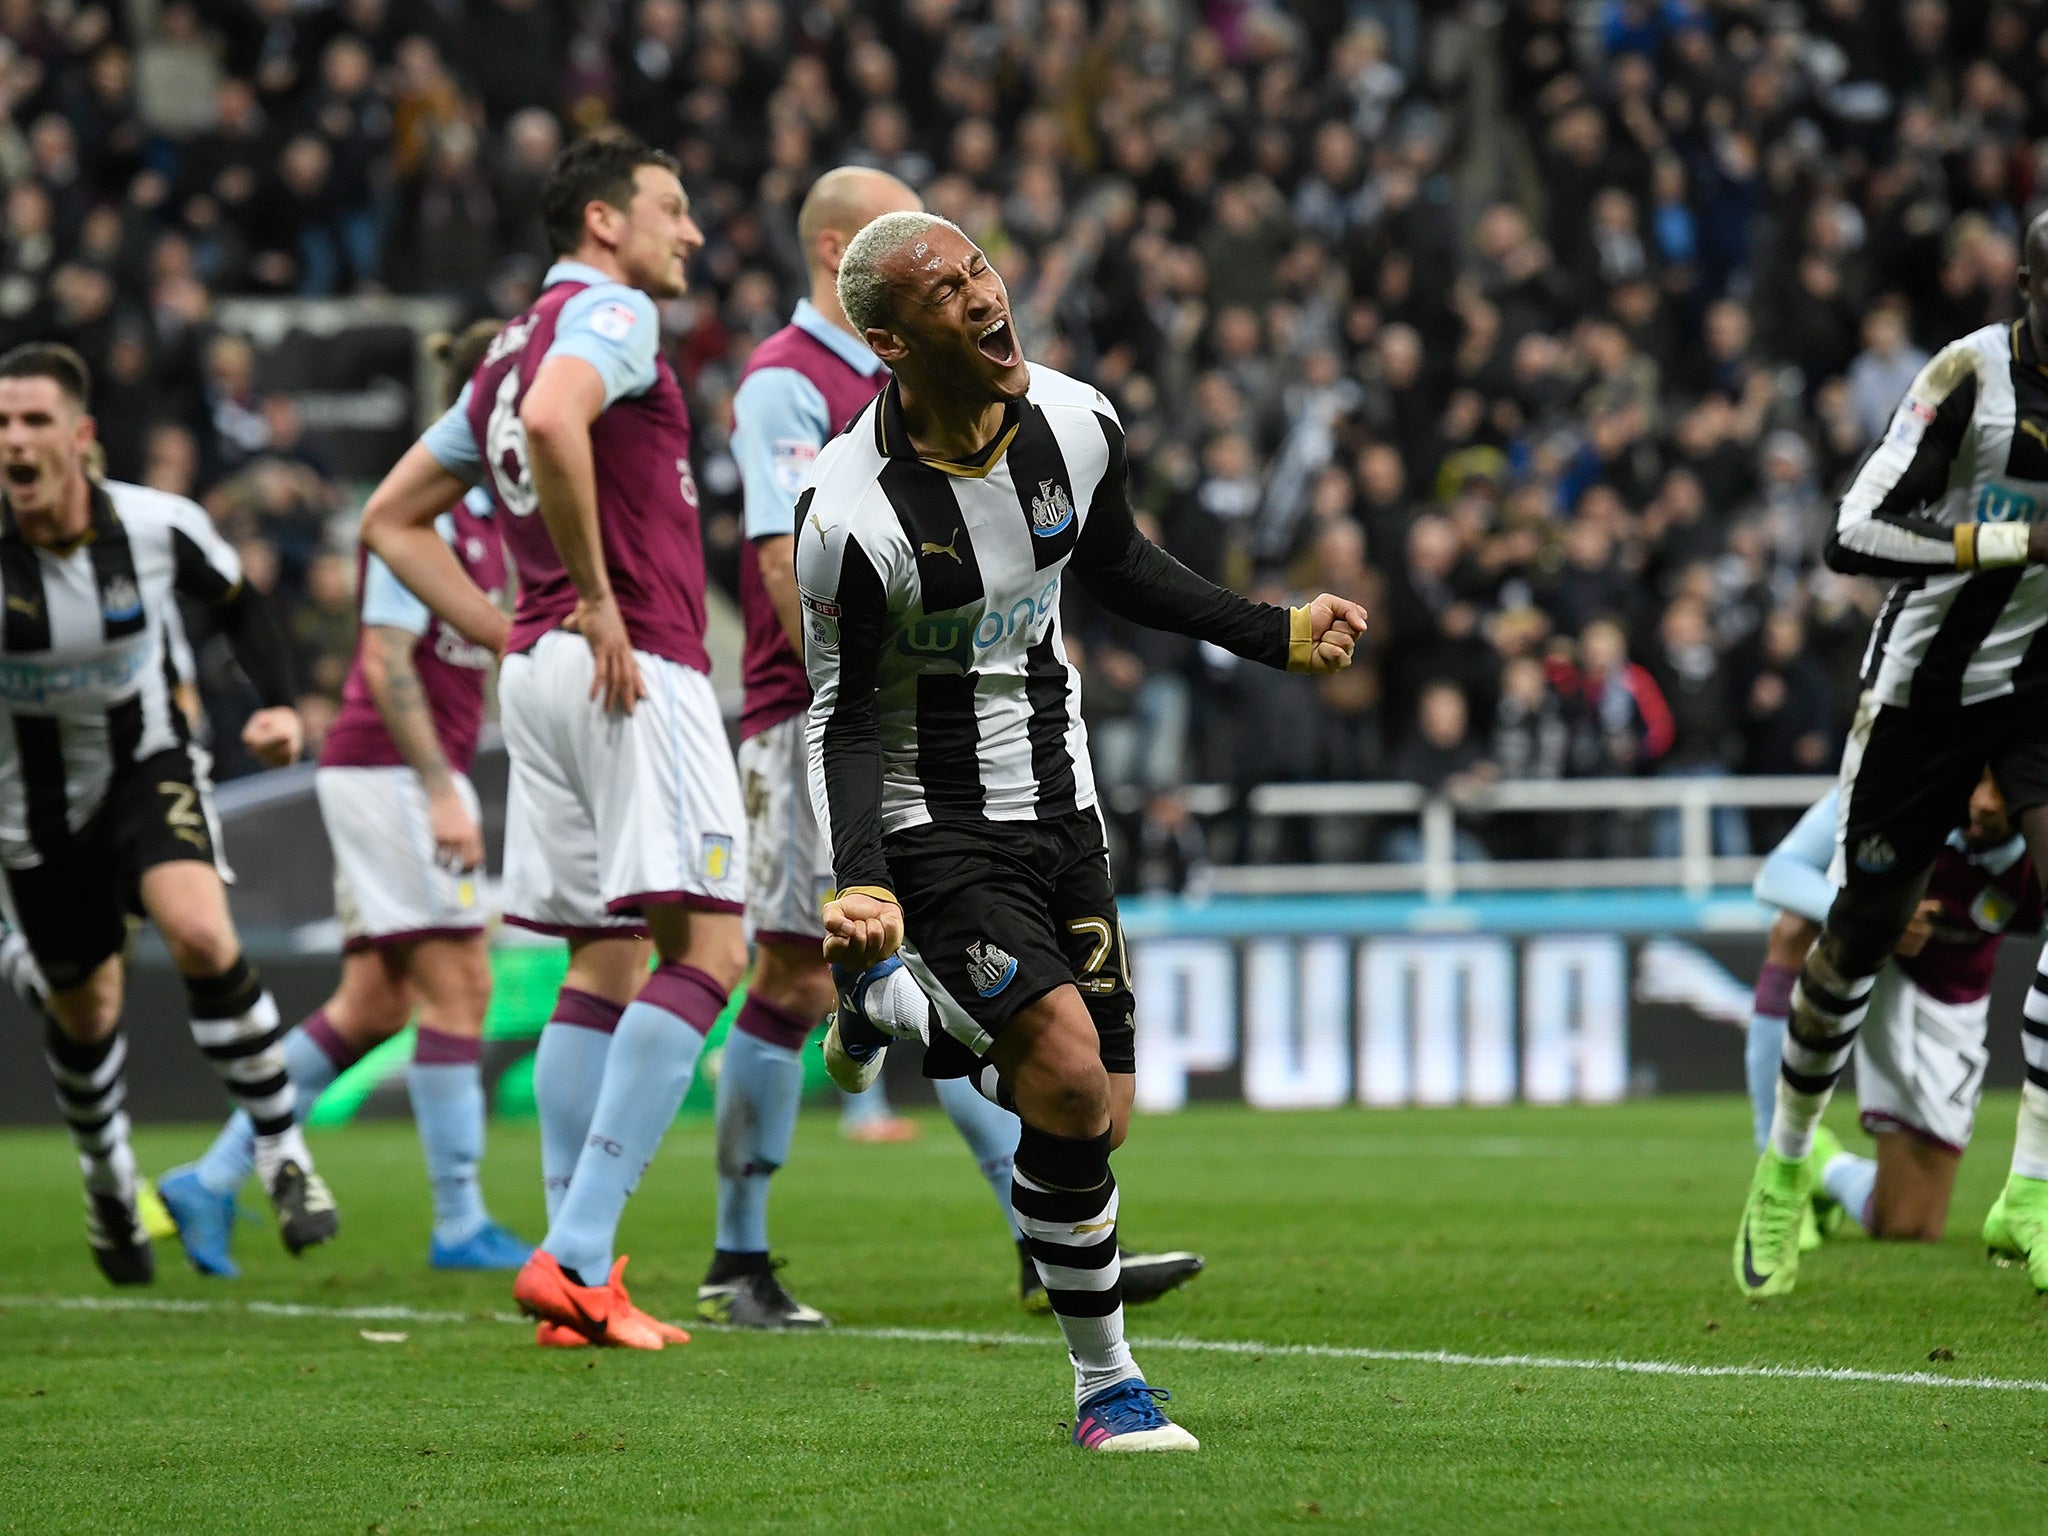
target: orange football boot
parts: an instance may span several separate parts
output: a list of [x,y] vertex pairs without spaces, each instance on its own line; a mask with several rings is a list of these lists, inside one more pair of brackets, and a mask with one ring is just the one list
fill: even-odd
[[542,1347],[567,1348],[588,1347],[591,1341],[575,1329],[544,1320],[536,1323],[535,1342]]
[[522,1310],[540,1320],[571,1329],[592,1343],[619,1347],[660,1350],[665,1344],[663,1333],[633,1307],[621,1279],[626,1259],[618,1259],[605,1286],[583,1286],[572,1281],[552,1255],[537,1248],[515,1278],[514,1298]]

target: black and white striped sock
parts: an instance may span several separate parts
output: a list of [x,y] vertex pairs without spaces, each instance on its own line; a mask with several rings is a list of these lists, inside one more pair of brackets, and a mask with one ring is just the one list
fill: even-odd
[[1814,1130],[1852,1053],[1855,1038],[1866,1014],[1875,977],[1844,978],[1817,944],[1809,953],[1793,991],[1781,1059],[1781,1068],[1770,1140],[1773,1150],[1788,1161],[1804,1158],[1811,1149]]
[[64,1033],[54,1020],[46,1020],[45,1055],[56,1091],[56,1100],[78,1152],[87,1190],[132,1205],[136,1194],[136,1165],[130,1142],[130,1123],[125,1111],[125,1040],[118,1029],[97,1042],[81,1042]]
[[2037,963],[2037,973],[2023,1006],[2022,1039],[2025,1073],[2011,1171],[2023,1177],[2048,1181],[2048,948]]
[[209,977],[185,977],[193,1037],[238,1106],[249,1114],[254,1127],[256,1171],[267,1190],[279,1165],[291,1158],[310,1171],[312,1163],[295,1120],[296,1101],[281,1046],[284,1030],[276,1004],[244,957],[238,957],[225,972]]
[[1141,1376],[1124,1338],[1117,1231],[1118,1191],[1109,1167],[1109,1132],[1086,1139],[1062,1137],[1041,1131],[1023,1124],[1012,1174],[1012,1208],[1067,1345],[1074,1368],[1077,1405],[1117,1382]]

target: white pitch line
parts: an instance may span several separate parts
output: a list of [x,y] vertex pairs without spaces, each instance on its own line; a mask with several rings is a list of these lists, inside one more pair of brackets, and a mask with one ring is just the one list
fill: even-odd
[[[1809,1366],[1706,1365],[1654,1360],[1594,1359],[1532,1355],[1479,1355],[1460,1352],[1166,1337],[1129,1341],[1138,1350],[1436,1365],[1467,1368],[1581,1371],[1666,1377],[1813,1381],[2048,1394],[2048,1380],[1949,1376],[1928,1372],[1884,1372],[1852,1368]],[[0,1296],[0,1308],[51,1308],[76,1311],[204,1314],[234,1312],[287,1318],[426,1323],[526,1323],[530,1320],[513,1313],[422,1310],[403,1306],[331,1306],[282,1302],[91,1296],[57,1297]],[[1052,1335],[893,1327],[834,1327],[827,1336],[889,1342],[1045,1348]],[[714,1332],[744,1332],[690,1320],[690,1326]]]
[[0,1296],[0,1308],[51,1308],[76,1311],[177,1313],[192,1314],[243,1312],[263,1316],[360,1321],[402,1321],[424,1323],[515,1322],[530,1321],[517,1314],[491,1311],[468,1312],[423,1310],[401,1306],[332,1306],[259,1300],[217,1300],[108,1296],[41,1297]]

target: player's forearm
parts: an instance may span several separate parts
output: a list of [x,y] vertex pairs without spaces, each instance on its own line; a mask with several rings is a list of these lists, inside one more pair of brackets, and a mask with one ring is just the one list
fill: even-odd
[[462,479],[443,468],[421,444],[415,444],[380,484],[365,507],[360,538],[423,603],[473,642],[501,652],[509,629],[502,611],[468,576],[457,557],[433,526],[437,518],[452,507],[468,489]]
[[364,677],[373,702],[402,760],[417,774],[429,795],[438,795],[453,787],[453,778],[411,655],[417,638],[393,626],[372,625],[364,633]]
[[1287,609],[1249,599],[1206,580],[1134,530],[1131,539],[1113,558],[1081,568],[1084,587],[1106,610],[1144,626],[1210,642],[1246,659],[1284,670],[1297,660],[1305,666],[1309,638],[1303,610],[1300,621]]
[[881,809],[884,774],[880,737],[872,726],[872,712],[862,719],[857,711],[833,710],[812,736],[821,772],[823,798],[821,823],[828,831],[835,884],[841,893],[858,890],[893,898],[891,880],[881,840]]
[[216,611],[219,624],[239,665],[250,680],[263,707],[292,707],[296,698],[289,644],[270,606],[263,596],[245,583],[237,587]]
[[1804,918],[1815,923],[1824,923],[1836,895],[1836,888],[1825,872],[1798,858],[1782,853],[1775,853],[1766,859],[1755,879],[1753,893],[1760,903]]
[[363,535],[365,543],[389,566],[394,575],[432,611],[474,643],[502,653],[510,626],[502,610],[469,576],[448,544],[433,528],[386,524],[373,527],[366,517]]
[[593,451],[588,426],[571,421],[551,420],[538,426],[529,425],[530,464],[541,516],[575,590],[585,602],[597,603],[612,595],[603,553],[598,514]]
[[794,537],[780,536],[753,541],[760,575],[785,636],[794,650],[801,656],[803,650],[800,603],[794,560]]
[[1969,523],[1951,527],[1920,516],[1870,514],[1854,518],[1845,510],[1826,546],[1825,559],[1830,568],[1845,574],[1895,577],[1953,571],[1967,572],[2023,565],[2029,558],[2029,527],[2023,524]]

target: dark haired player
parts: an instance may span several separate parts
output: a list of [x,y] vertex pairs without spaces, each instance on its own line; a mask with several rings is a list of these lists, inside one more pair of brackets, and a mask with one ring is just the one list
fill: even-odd
[[[570,971],[538,1050],[535,1078],[551,1229],[515,1282],[515,1299],[540,1321],[540,1343],[590,1342],[653,1349],[688,1337],[631,1305],[613,1249],[618,1219],[689,1085],[704,1038],[746,966],[742,919],[745,824],[738,782],[704,651],[704,571],[689,417],[676,378],[660,354],[655,300],[684,292],[688,259],[703,244],[672,158],[626,137],[594,137],[562,152],[543,196],[542,217],[557,256],[535,304],[508,323],[456,405],[394,468],[365,511],[364,538],[411,590],[472,641],[505,651],[499,699],[510,764],[504,894],[507,921],[569,939]],[[488,490],[520,578],[511,630],[432,526],[473,477]],[[646,934],[661,960],[648,975]]]
[[127,918],[138,911],[156,925],[186,983],[194,1038],[254,1127],[253,1161],[293,1254],[334,1235],[339,1217],[296,1126],[276,1004],[246,960],[229,914],[205,753],[191,740],[168,659],[179,594],[212,612],[264,704],[244,727],[243,742],[267,766],[293,761],[302,742],[283,638],[262,598],[243,582],[240,561],[201,508],[184,498],[87,475],[94,435],[86,364],[68,347],[29,343],[0,356],[0,773],[0,850],[6,911],[47,980],[47,1055],[85,1176],[88,1238],[103,1274],[118,1285],[149,1281],[154,1257],[138,1211],[136,1167],[128,1138],[121,1031]]
[[[2048,868],[2048,408],[2048,214],[2028,225],[2019,280],[2026,312],[1953,341],[1925,365],[1843,497],[1825,558],[1843,572],[1897,577],[1876,622],[1865,666],[1865,691],[1843,756],[1838,860],[1843,883],[1792,992],[1769,1143],[1760,1155],[1732,1250],[1733,1275],[1745,1296],[1786,1294],[1796,1285],[1801,1224],[1817,1173],[1811,1158],[1814,1130],[1857,1040],[1877,976],[1916,912],[1940,846],[1960,822],[1987,766],[1992,770],[2038,869]],[[2012,1178],[2002,1200],[2002,1243],[2028,1258],[2036,1284],[2048,1288],[2048,976],[2041,976],[2026,1004],[2027,1071]]]

